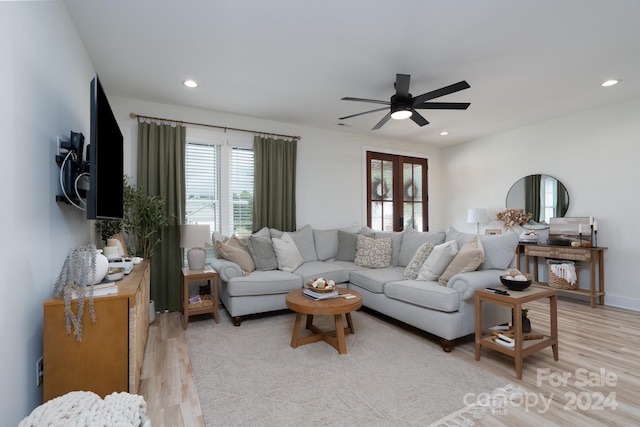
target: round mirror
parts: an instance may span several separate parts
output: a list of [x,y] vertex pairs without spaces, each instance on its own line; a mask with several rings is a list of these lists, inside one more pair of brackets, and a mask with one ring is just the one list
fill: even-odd
[[532,214],[531,220],[527,223],[521,226],[528,229],[548,229],[550,217],[562,217],[566,214],[569,204],[569,195],[564,185],[558,180],[552,176],[540,174],[535,174],[524,177],[517,181],[510,189],[507,195],[506,202],[506,207],[519,209],[522,208],[528,213]]

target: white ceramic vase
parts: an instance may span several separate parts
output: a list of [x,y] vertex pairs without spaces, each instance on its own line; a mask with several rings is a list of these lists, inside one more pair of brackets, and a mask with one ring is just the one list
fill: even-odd
[[87,282],[92,284],[96,284],[101,282],[105,277],[107,275],[109,262],[106,256],[102,255],[102,250],[96,250],[95,270],[93,276],[93,278],[90,272]]

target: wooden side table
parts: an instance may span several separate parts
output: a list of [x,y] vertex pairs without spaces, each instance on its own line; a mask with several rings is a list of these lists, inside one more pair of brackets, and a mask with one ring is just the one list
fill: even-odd
[[[555,361],[559,361],[557,325],[557,290],[546,287],[533,285],[523,291],[508,291],[510,295],[503,295],[492,293],[481,289],[475,291],[475,310],[476,314],[475,325],[475,357],[476,361],[480,360],[482,346],[488,347],[514,358],[517,378],[522,380],[522,370],[523,358],[551,345]],[[515,333],[515,345],[512,349],[493,342],[491,335],[483,335],[482,326],[482,308],[483,302],[510,307],[514,313],[513,326]],[[537,300],[549,297],[550,332],[541,339],[523,341],[521,309],[524,303]],[[497,285],[493,288],[508,290],[503,285]]]
[[[207,265],[204,270],[191,270],[185,267],[181,268],[182,282],[183,308],[183,328],[187,330],[189,317],[202,314],[213,313],[216,324],[219,322],[218,311],[218,273]],[[209,294],[201,295],[202,301],[195,303],[189,303],[189,283],[192,281],[207,281],[209,288]]]

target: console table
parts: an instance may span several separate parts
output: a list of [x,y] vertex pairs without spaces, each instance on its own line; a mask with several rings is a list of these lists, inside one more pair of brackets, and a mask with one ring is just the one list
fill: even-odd
[[604,253],[607,247],[592,247],[588,248],[584,247],[558,246],[542,244],[521,244],[524,248],[525,259],[524,272],[528,274],[531,259],[532,257],[534,262],[533,281],[539,283],[538,278],[538,265],[540,257],[544,258],[563,259],[577,261],[590,262],[590,281],[588,290],[582,289],[569,290],[561,289],[556,289],[560,292],[564,292],[588,296],[590,299],[590,304],[592,308],[596,305],[597,298],[599,305],[604,305],[605,286],[604,269]]
[[[94,297],[94,305],[97,321],[94,325],[91,321],[89,311],[89,299],[85,300],[82,341],[77,341],[75,334],[66,334],[63,298],[54,297],[43,303],[44,319],[43,348],[44,364],[43,387],[43,402],[76,390],[92,391],[104,398],[108,393],[125,391],[134,394],[139,393],[139,385],[149,322],[149,293],[150,282],[149,261],[145,261],[135,266],[131,273],[116,283],[118,287],[118,294]],[[77,309],[77,300],[73,300],[72,306],[75,313]]]

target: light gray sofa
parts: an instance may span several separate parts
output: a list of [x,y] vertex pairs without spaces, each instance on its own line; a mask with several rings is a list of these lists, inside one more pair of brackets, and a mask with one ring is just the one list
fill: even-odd
[[[517,232],[494,236],[478,236],[484,250],[484,262],[474,271],[456,274],[443,286],[438,281],[404,280],[404,272],[419,247],[424,243],[430,242],[436,245],[455,239],[459,248],[475,236],[451,228],[446,232],[420,232],[410,229],[400,232],[375,232],[365,227],[360,233],[377,239],[391,237],[393,242],[392,265],[386,268],[366,268],[354,264],[357,234],[341,230],[316,230],[306,226],[290,234],[305,262],[292,272],[278,270],[256,271],[245,275],[237,263],[215,257],[209,261],[220,275],[220,298],[237,326],[241,325],[242,316],[286,309],[285,295],[292,290],[302,288],[305,282],[313,278],[322,277],[333,280],[340,286],[358,291],[362,296],[364,306],[439,337],[445,351],[451,351],[455,339],[472,334],[475,330],[475,314],[474,293],[476,289],[481,289],[499,284],[499,277],[512,266],[519,237]],[[483,327],[510,322],[511,312],[495,305],[488,305],[483,311]],[[279,237],[283,232],[270,229],[270,237]],[[222,236],[214,235],[214,240],[221,240]]]

